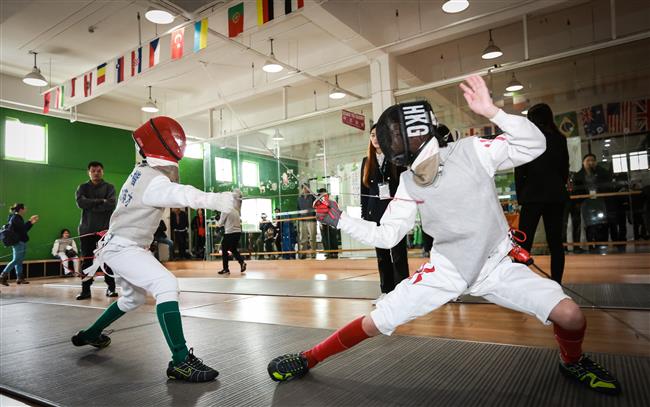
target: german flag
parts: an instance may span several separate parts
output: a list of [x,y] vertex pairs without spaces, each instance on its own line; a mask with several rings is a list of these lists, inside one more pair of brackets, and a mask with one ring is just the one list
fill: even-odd
[[274,15],[273,0],[257,0],[257,5],[258,25],[262,25],[274,19]]

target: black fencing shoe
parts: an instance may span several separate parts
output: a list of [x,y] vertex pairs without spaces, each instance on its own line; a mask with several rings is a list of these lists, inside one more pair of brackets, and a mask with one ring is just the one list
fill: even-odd
[[309,370],[307,358],[301,354],[287,354],[276,358],[271,361],[268,366],[268,373],[272,380],[280,382],[281,381],[287,381],[304,376]]
[[620,384],[607,370],[596,363],[583,354],[579,362],[567,364],[560,362],[559,368],[562,374],[577,381],[581,384],[597,392],[614,395],[621,393]]
[[113,291],[109,289],[107,289],[106,292],[106,297],[112,297],[110,298],[118,297],[118,296],[117,292]]
[[241,262],[240,264],[241,268],[241,273],[244,273],[245,272],[247,268],[247,264],[245,262]]
[[175,366],[172,361],[170,361],[167,369],[167,375],[169,379],[184,380],[190,382],[205,382],[214,380],[219,374],[217,371],[203,364],[202,360],[193,355],[193,348],[190,348],[189,353],[185,360],[180,364]]
[[220,271],[217,273],[221,275],[226,274],[230,274],[230,271],[228,269],[224,269]]
[[97,338],[91,339],[87,339],[83,337],[83,329],[71,338],[72,343],[76,346],[90,345],[99,349],[103,349],[110,345],[111,341],[110,337],[104,333],[100,334]]

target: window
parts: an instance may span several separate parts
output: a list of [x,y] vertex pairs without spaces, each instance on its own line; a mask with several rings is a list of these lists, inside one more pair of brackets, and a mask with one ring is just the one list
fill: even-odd
[[215,157],[215,176],[217,181],[232,183],[232,164],[230,159]]
[[47,163],[46,146],[47,146],[46,127],[37,125],[23,123],[18,120],[11,119],[5,121],[5,135],[4,158],[16,160],[43,163]]
[[191,143],[187,145],[184,153],[184,157],[192,158],[197,159],[202,159],[203,157],[203,147],[202,143]]
[[649,168],[648,163],[648,156],[647,151],[638,151],[629,153],[630,165],[630,171],[639,170],[646,170]]
[[258,198],[256,199],[246,199],[242,201],[241,214],[241,219],[244,232],[259,232],[258,226],[261,219],[261,214],[264,213],[269,217],[266,219],[271,219],[272,209],[272,199],[267,199]]
[[627,159],[627,155],[625,154],[613,154],[612,157],[613,172],[616,173],[628,172]]
[[259,187],[259,171],[258,164],[254,162],[246,161],[242,161],[242,183],[244,186],[255,187]]

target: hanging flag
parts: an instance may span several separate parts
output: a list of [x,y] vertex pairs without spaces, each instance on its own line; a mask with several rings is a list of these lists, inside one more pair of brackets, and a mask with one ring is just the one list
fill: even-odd
[[124,63],[125,59],[123,55],[117,59],[116,66],[116,71],[117,83],[124,81]]
[[303,7],[304,5],[304,0],[285,0],[285,14],[289,14],[293,11]]
[[97,67],[97,85],[100,85],[104,83],[106,78],[106,67],[107,63],[103,63]]
[[596,105],[591,107],[582,109],[580,113],[581,113],[581,120],[583,125],[584,131],[587,136],[592,136],[601,134],[607,132],[607,125],[602,105]]
[[571,137],[575,137],[579,136],[578,130],[577,119],[577,115],[575,111],[571,111],[573,112],[568,112],[559,114],[554,116],[554,120],[560,132],[567,138]]
[[84,74],[84,97],[88,97],[91,95],[92,89],[92,72],[88,72],[90,73]]
[[50,107],[51,95],[51,91],[44,94],[44,98],[43,113],[45,113],[45,114],[49,113]]
[[73,98],[75,97],[76,85],[76,78],[72,78],[71,81],[71,86],[70,84],[71,92],[70,97]]
[[194,35],[194,47],[193,49],[195,53],[207,46],[208,23],[208,19],[206,18],[201,20],[194,23],[195,28]]
[[273,19],[274,15],[273,0],[257,0],[257,5],[258,25],[262,25]]
[[160,55],[159,38],[156,38],[156,39],[150,42],[149,53],[149,68],[153,67],[159,63]]
[[61,86],[57,88],[57,99],[56,108],[62,110],[64,107],[64,103],[65,87],[66,86],[62,85]]
[[180,59],[183,55],[184,37],[184,27],[179,29],[172,32],[171,37],[171,56],[172,60]]
[[131,51],[131,75],[132,77],[136,75],[141,73],[142,61],[142,47],[140,47],[135,50]]
[[625,102],[609,103],[607,105],[607,124],[610,133],[625,133],[629,132],[632,126],[632,114],[633,104],[630,100]]
[[649,127],[650,119],[650,99],[642,99],[634,101],[633,117],[632,122],[634,123],[633,130],[638,131],[648,131]]
[[244,31],[244,4],[240,3],[234,6],[233,6],[228,9],[228,32],[229,38],[235,37]]

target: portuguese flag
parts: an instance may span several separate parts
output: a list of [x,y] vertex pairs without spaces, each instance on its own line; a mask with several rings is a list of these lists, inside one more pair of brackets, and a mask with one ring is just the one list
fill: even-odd
[[274,15],[273,0],[257,0],[257,5],[258,25],[262,25],[274,19]]
[[228,9],[228,32],[229,38],[235,37],[244,31],[244,4],[240,3],[234,6],[233,6]]

